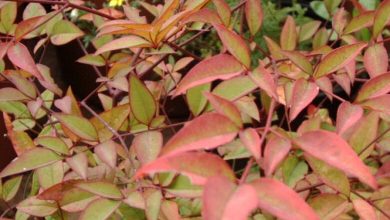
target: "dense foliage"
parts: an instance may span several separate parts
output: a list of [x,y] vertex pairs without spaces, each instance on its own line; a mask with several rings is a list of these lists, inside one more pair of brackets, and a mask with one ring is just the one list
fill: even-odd
[[[315,16],[308,16],[306,10],[297,3],[284,7],[271,1],[252,0],[232,1],[217,0],[107,1],[102,6],[82,0],[0,0],[0,71],[2,83],[10,85],[0,89],[0,107],[9,138],[18,157],[0,172],[1,218],[24,219],[30,218],[99,220],[104,219],[146,219],[150,220],[203,219],[209,220],[230,219],[241,220],[302,219],[390,219],[390,88],[389,56],[386,46],[389,40],[390,0],[376,1],[340,0],[311,1],[310,6]],[[61,86],[54,68],[41,59],[51,46],[65,47],[75,41],[84,55],[76,61],[94,68],[98,86],[84,98],[74,94],[75,88]],[[91,98],[98,98],[99,105],[92,104]]]

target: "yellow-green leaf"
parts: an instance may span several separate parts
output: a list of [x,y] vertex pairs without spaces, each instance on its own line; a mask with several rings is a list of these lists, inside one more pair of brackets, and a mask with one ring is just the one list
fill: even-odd
[[80,220],[103,220],[108,219],[113,212],[120,206],[121,202],[119,201],[114,201],[102,198],[100,198],[90,203],[83,212],[81,216],[80,215]]
[[122,193],[121,192],[117,186],[113,184],[108,182],[97,181],[95,182],[84,182],[76,184],[76,188],[77,187],[88,192],[107,198],[114,199],[122,199],[123,197]]
[[376,39],[381,33],[383,29],[389,23],[390,17],[390,0],[384,0],[379,6],[375,13],[373,29],[373,39]]
[[98,136],[97,132],[95,128],[90,121],[83,117],[69,114],[55,113],[54,116],[55,117],[60,121],[60,123],[76,135],[81,138],[88,141],[96,141],[98,140]]
[[6,166],[0,174],[0,178],[16,174],[25,172],[48,165],[55,162],[62,160],[62,157],[52,151],[48,149],[40,148],[34,148],[30,150],[21,155],[15,160],[11,162],[8,166]]
[[56,22],[50,34],[50,38],[51,42],[55,45],[62,45],[67,43],[71,41],[84,35],[83,31],[80,30],[76,25],[69,21],[65,20],[61,20],[57,22]]
[[254,36],[259,30],[262,24],[263,18],[263,13],[261,5],[261,0],[247,0],[245,6],[245,13],[246,19],[251,35]]
[[314,75],[317,79],[318,78],[336,71],[346,66],[352,59],[353,61],[360,52],[366,45],[366,43],[357,43],[355,44],[343,46],[334,50],[325,56],[314,71]]
[[288,16],[283,27],[280,38],[280,44],[282,49],[284,50],[288,50],[290,51],[295,49],[297,44],[297,38],[298,38],[297,34],[296,27],[294,19],[290,16]]
[[152,94],[148,89],[142,82],[142,81],[135,76],[130,74],[129,85],[130,83],[129,95],[131,112],[136,119],[142,123],[148,125],[152,120],[155,116],[157,108],[157,104]]

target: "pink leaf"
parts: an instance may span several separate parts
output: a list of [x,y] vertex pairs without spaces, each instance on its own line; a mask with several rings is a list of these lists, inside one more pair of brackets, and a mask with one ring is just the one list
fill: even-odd
[[115,142],[111,140],[108,140],[95,146],[94,151],[97,156],[105,163],[112,168],[115,169],[116,167],[117,158],[117,154],[116,149],[118,148],[118,144]]
[[244,145],[252,154],[257,160],[259,160],[261,156],[260,136],[256,130],[252,128],[248,128],[244,130],[239,132],[239,136],[241,140]]
[[237,186],[233,182],[228,180],[226,177],[221,176],[211,177],[207,182],[204,187],[202,198],[203,205],[202,212],[202,216],[204,220],[210,220],[221,219],[226,205]]
[[373,98],[372,98],[362,103],[361,105],[366,108],[370,109],[390,115],[390,95],[388,94],[377,97]]
[[343,133],[349,128],[353,126],[363,115],[363,110],[360,106],[351,104],[352,103],[347,102],[343,102],[339,107],[337,113],[336,130],[338,134],[342,134]]
[[331,80],[327,77],[325,76],[320,78],[315,81],[318,86],[325,94],[332,102],[333,99],[333,95],[332,97],[333,92],[333,88]]
[[[247,220],[253,210],[255,210],[258,206],[258,200],[255,189],[251,185],[245,184],[239,186],[235,192],[230,196],[230,198],[225,206],[225,208],[221,219],[224,220],[232,220],[230,219],[239,220]],[[246,204],[243,207],[242,204]]]
[[376,213],[374,209],[369,203],[362,199],[354,199],[356,200],[352,200],[353,205],[355,210],[358,214],[362,220],[376,220],[377,218]]
[[249,72],[249,76],[252,80],[252,81],[256,83],[258,87],[265,91],[267,95],[275,99],[275,100],[279,100],[276,91],[276,87],[275,82],[272,76],[270,71],[265,68],[261,62],[260,65],[255,69],[251,72]]
[[233,57],[229,55],[225,54],[220,54],[204,60],[191,69],[181,81],[178,85],[174,96],[182,94],[190,88],[213,81],[217,79],[227,80],[228,79],[241,74],[244,70],[243,66]]
[[206,98],[208,99],[214,109],[220,114],[224,115],[235,123],[237,127],[242,128],[243,124],[241,117],[240,112],[236,106],[231,102],[227,100],[216,95],[214,95],[210,93],[205,93]]
[[290,121],[294,120],[298,115],[306,106],[310,104],[317,95],[319,91],[319,87],[314,83],[306,80],[304,79],[299,79],[294,83],[292,95],[292,99],[291,106],[289,114],[290,118]]
[[266,176],[270,176],[287,155],[291,148],[291,143],[288,139],[280,137],[275,137],[270,140],[265,147],[264,154],[264,158],[263,162],[265,173]]
[[165,157],[161,157],[154,161],[142,167],[137,172],[134,177],[136,179],[148,174],[153,174],[159,172],[167,172],[171,171],[176,172],[188,176],[192,183],[197,185],[201,185],[205,184],[208,178],[219,175],[222,175],[233,181],[235,180],[235,176],[229,165],[225,161],[219,157],[213,154],[202,152],[185,152],[183,153]]
[[381,96],[390,92],[390,72],[383,74],[371,79],[363,85],[359,91],[357,96],[355,100],[356,102],[360,102],[369,99]]
[[228,29],[224,26],[223,25],[215,24],[214,26],[217,31],[220,38],[223,44],[232,55],[238,60],[246,67],[249,68],[251,63],[250,52],[249,48],[246,42],[237,34],[235,32]]
[[269,213],[275,216],[280,219],[285,220],[297,219],[302,220],[319,220],[319,218],[311,207],[294,191],[284,184],[276,180],[269,178],[259,178],[250,184],[255,188],[259,200],[259,204],[260,208]]
[[36,66],[34,61],[27,48],[27,47],[20,43],[16,43],[16,44],[10,46],[8,49],[7,53],[8,57],[13,64],[22,69],[30,73],[36,77],[41,80],[43,79],[39,71]]
[[376,44],[374,45],[373,45],[368,48],[367,49],[364,54],[364,66],[369,74],[371,79],[383,73],[387,72],[389,64],[387,61],[389,57],[386,48],[382,45],[384,44]]
[[341,170],[345,172],[350,175],[357,177],[361,182],[365,183],[376,190],[377,184],[375,179],[371,173],[369,169],[362,161],[348,143],[336,134],[328,131],[319,130],[306,133],[300,137],[295,140],[295,143],[303,150],[312,156],[325,162],[332,166]]
[[143,165],[148,163],[151,162],[156,159],[159,154],[163,144],[163,136],[161,132],[157,131],[147,131],[149,132],[144,132],[138,135],[134,138],[133,143],[136,153],[137,157]]
[[343,72],[344,73],[333,74],[333,78],[337,83],[337,84],[341,86],[341,87],[346,93],[346,94],[350,95],[351,91],[351,83],[350,78],[347,73]]
[[[252,186],[245,184],[241,185],[237,187],[235,184],[225,177],[221,176],[217,176],[209,179],[204,187],[202,199],[203,205],[202,211],[202,215],[203,219],[208,220],[212,220],[219,219],[228,220],[232,219],[239,220],[247,220],[250,214],[258,205],[258,200],[256,192]],[[247,204],[243,207],[242,204]]]
[[230,120],[226,117],[220,114],[216,113],[208,113],[200,116],[190,122],[171,138],[162,149],[162,154],[160,154],[165,156],[182,152],[204,149],[211,149],[224,144],[228,143],[234,139],[238,132],[239,128]]

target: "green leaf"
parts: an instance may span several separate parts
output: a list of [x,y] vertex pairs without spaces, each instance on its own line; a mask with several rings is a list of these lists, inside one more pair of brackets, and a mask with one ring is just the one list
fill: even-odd
[[108,219],[111,214],[120,206],[121,202],[119,201],[114,201],[102,198],[91,202],[83,212],[80,218],[80,220],[103,220]]
[[[130,112],[130,108],[128,104],[124,105],[117,106],[104,112],[100,114],[99,113],[100,118],[107,122],[114,130],[118,130],[121,127],[128,117]],[[93,117],[90,121],[94,126],[97,130],[100,142],[104,142],[112,138],[114,134],[110,130],[110,129],[101,122],[97,117]]]
[[95,55],[88,54],[78,59],[77,62],[85,64],[90,65],[101,67],[106,65],[106,62],[102,56],[97,55]]
[[76,187],[99,196],[112,199],[121,199],[124,197],[123,196],[121,192],[117,187],[117,186],[111,183],[107,182],[95,181],[97,182],[84,182],[76,184]]
[[387,74],[383,74],[371,79],[363,85],[359,91],[355,100],[355,102],[360,102],[387,94],[390,90],[390,73],[385,73]]
[[160,211],[163,198],[163,196],[160,190],[152,189],[150,189],[144,192],[145,202],[145,209],[146,215],[148,220],[158,220],[159,218]]
[[79,116],[69,114],[55,113],[54,116],[56,118],[60,121],[61,124],[67,128],[76,135],[81,138],[88,141],[96,141],[98,140],[98,136],[97,132],[95,128],[89,120]]
[[194,116],[198,116],[203,110],[205,107],[207,103],[207,99],[206,98],[203,94],[205,92],[209,92],[211,88],[211,83],[205,83],[207,84],[200,85],[192,88],[187,91],[186,95],[186,99],[190,110]]
[[15,2],[8,2],[1,8],[1,12],[0,21],[6,32],[8,33],[11,31],[13,24],[15,21],[17,14],[17,3]]
[[348,23],[346,27],[345,26],[344,34],[349,34],[360,30],[364,28],[366,28],[372,25],[374,20],[375,11],[366,11],[352,18],[352,20]]
[[163,136],[161,132],[157,131],[148,131],[143,133],[136,135],[133,141],[133,146],[135,150],[137,157],[140,161],[142,165],[144,165],[156,159],[160,152],[163,145]]
[[95,52],[95,55],[98,55],[108,51],[116,50],[120,49],[137,48],[151,47],[151,43],[147,41],[140,37],[134,36],[125,36],[127,37],[123,37],[113,40],[102,46]]
[[212,1],[215,6],[217,12],[222,21],[225,26],[229,26],[230,22],[231,15],[231,11],[228,4],[223,0],[212,0]]
[[23,176],[19,175],[20,176],[13,177],[5,182],[2,187],[2,198],[7,202],[14,198],[16,195],[21,185],[22,180]]
[[298,36],[297,35],[295,22],[293,17],[289,16],[287,16],[287,18],[283,27],[280,38],[280,44],[282,49],[285,50],[291,51],[295,49],[297,44],[297,40]]
[[54,163],[37,169],[36,172],[37,173],[40,186],[44,189],[46,189],[52,186],[61,182],[64,177],[64,169],[62,160]]
[[380,35],[382,31],[388,23],[390,19],[390,0],[384,0],[379,6],[375,13],[373,29],[373,34],[372,38],[375,39]]
[[40,145],[44,147],[52,150],[62,154],[69,155],[69,148],[67,144],[61,139],[57,137],[49,136],[40,136],[34,140],[34,142],[36,145]]
[[379,120],[379,116],[377,112],[373,111],[366,116],[361,119],[358,123],[353,126],[350,137],[348,141],[350,145],[359,156],[363,160],[371,154],[374,149],[374,144],[371,143],[376,140],[378,133],[377,135]]
[[366,45],[366,43],[355,43],[357,44],[348,45],[340,47],[334,50],[324,57],[323,59],[316,68],[314,74],[314,78],[319,78],[326,75],[336,71],[344,67],[352,60],[354,60],[356,57],[360,52]]
[[130,84],[129,94],[130,104],[131,111],[136,119],[142,123],[148,125],[152,120],[155,116],[157,109],[157,104],[152,94],[148,89],[142,82],[142,81],[135,76],[130,74],[129,84]]
[[219,84],[213,89],[212,93],[228,100],[233,101],[238,99],[248,94],[257,88],[257,86],[249,76],[238,76],[233,78],[229,79],[223,81]]
[[45,9],[41,4],[37,3],[29,3],[25,8],[23,12],[23,20],[25,20],[33,17],[45,15],[46,14],[46,10]]
[[18,204],[16,208],[21,211],[30,215],[36,216],[39,217],[45,217],[50,215],[54,213],[58,210],[57,205],[54,201],[50,201],[37,199],[34,195],[34,197],[30,197],[24,200]]
[[251,35],[254,36],[259,30],[262,24],[263,20],[263,11],[261,5],[261,0],[247,0],[245,6],[245,13],[246,19]]
[[37,94],[35,85],[15,71],[9,71],[7,75],[9,80],[15,85],[18,90],[26,95],[31,98],[36,98]]
[[306,161],[308,162],[310,166],[313,170],[325,184],[338,191],[345,195],[349,195],[350,191],[350,186],[349,181],[346,175],[341,171],[329,165],[322,161],[310,156],[306,154],[305,157]]
[[84,35],[83,31],[80,30],[76,25],[69,21],[65,20],[61,20],[57,22],[56,22],[52,29],[50,34],[50,38],[51,42],[55,45],[63,45],[70,42],[71,41]]
[[301,42],[309,39],[315,34],[319,27],[320,27],[321,23],[320,21],[317,21],[313,20],[315,21],[310,21],[306,23],[300,27],[299,36],[299,42]]
[[97,198],[99,197],[89,192],[87,192],[78,188],[72,188],[63,192],[63,196],[60,200],[59,203],[62,209],[68,212],[80,212],[85,210],[89,203],[90,203]]
[[289,59],[297,66],[302,70],[308,74],[312,74],[313,70],[312,64],[310,62],[305,56],[298,52],[294,51],[283,51],[282,53]]
[[308,202],[310,206],[314,209],[321,219],[335,219],[346,210],[348,205],[348,201],[340,196],[335,194],[321,194],[316,197],[312,199]]
[[62,157],[52,151],[48,149],[40,148],[34,148],[28,151],[27,151],[23,154],[13,161],[7,166],[4,169],[0,174],[0,178],[20,173],[25,172],[51,164],[56,162],[62,160]]

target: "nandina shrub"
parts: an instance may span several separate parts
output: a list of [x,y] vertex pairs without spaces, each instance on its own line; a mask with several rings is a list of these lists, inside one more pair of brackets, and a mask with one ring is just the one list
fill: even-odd
[[[0,172],[1,203],[4,211],[1,217],[23,219],[44,217],[48,219],[249,219],[390,219],[390,77],[386,44],[389,38],[390,0],[382,1],[375,10],[368,10],[356,0],[318,1],[331,17],[327,22],[312,20],[300,24],[290,15],[281,24],[280,38],[272,38],[262,31],[264,8],[259,0],[242,0],[232,8],[223,0],[168,0],[162,3],[112,1],[105,8],[95,9],[83,1],[15,0],[0,2],[0,69],[3,82],[9,82],[11,86],[0,89],[0,105],[9,138],[18,157]],[[49,45],[64,45],[76,40],[85,54],[77,62],[92,66],[96,72],[98,87],[84,98],[76,97],[70,88],[62,89],[53,78],[56,73],[37,56],[45,52]],[[208,57],[199,57],[186,49],[186,45],[205,34],[214,36],[222,46],[218,53],[210,52]],[[175,117],[169,104],[173,100],[186,103],[173,108],[174,112],[191,112],[184,117]],[[102,106],[88,106],[88,100],[96,95]],[[27,40],[37,42],[33,49],[26,47]],[[253,62],[253,53],[265,58]],[[89,43],[94,49],[90,52],[83,47]],[[255,40],[260,38],[267,46],[258,45]],[[198,48],[204,51],[211,48]]]

